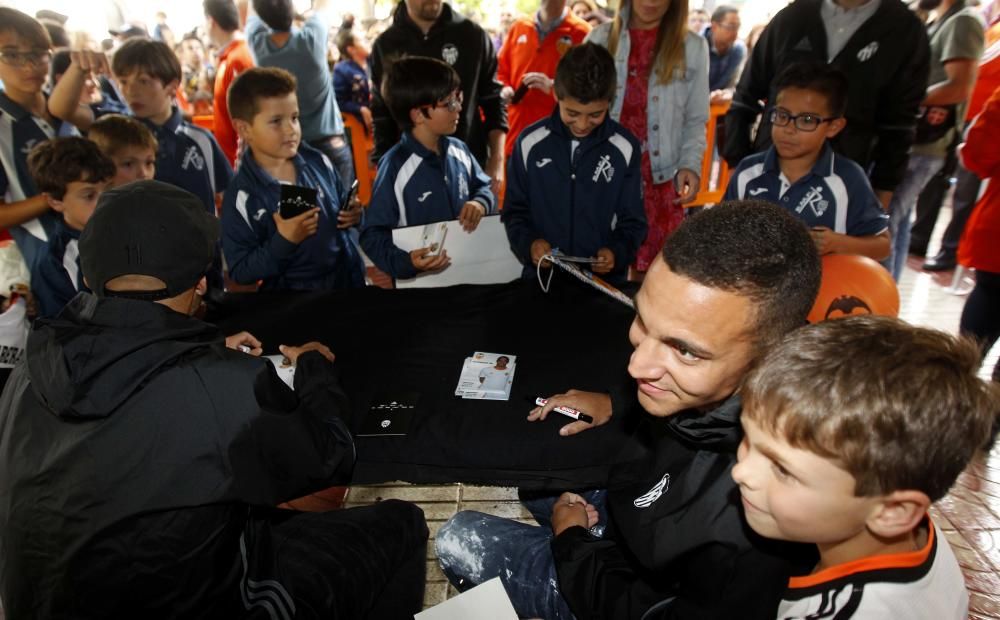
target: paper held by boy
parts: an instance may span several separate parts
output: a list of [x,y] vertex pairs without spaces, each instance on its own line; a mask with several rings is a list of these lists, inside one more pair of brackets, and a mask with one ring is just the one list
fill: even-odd
[[481,284],[504,283],[520,278],[522,266],[511,250],[504,226],[498,214],[482,217],[476,230],[470,233],[465,231],[457,220],[393,229],[393,242],[399,248],[407,252],[425,247],[432,247],[433,254],[445,249],[452,263],[440,272],[418,274],[414,279],[396,279],[396,288],[423,288],[442,287],[460,284]]
[[440,604],[414,615],[414,620],[517,620],[518,616],[498,576]]

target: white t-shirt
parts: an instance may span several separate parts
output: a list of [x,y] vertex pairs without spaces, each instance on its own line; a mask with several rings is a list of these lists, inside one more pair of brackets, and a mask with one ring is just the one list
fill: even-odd
[[780,620],[803,620],[817,618],[828,620],[883,620],[899,618],[909,620],[967,620],[969,600],[962,573],[949,544],[927,517],[921,527],[927,529],[929,539],[922,549],[906,553],[870,557],[832,567],[806,577],[791,578],[776,616]]
[[504,391],[510,372],[510,367],[500,370],[494,367],[481,370],[479,376],[481,380],[481,389],[495,391]]

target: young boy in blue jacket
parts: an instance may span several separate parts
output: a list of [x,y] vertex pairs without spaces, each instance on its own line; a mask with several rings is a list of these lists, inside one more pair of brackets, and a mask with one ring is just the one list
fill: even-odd
[[766,151],[745,157],[731,174],[724,200],[760,199],[774,203],[790,211],[809,226],[820,254],[838,253],[863,255],[880,261],[890,254],[889,219],[872,188],[864,170],[850,159],[835,153],[829,143],[846,125],[848,79],[842,72],[824,63],[801,62],[790,65],[775,80],[776,99],[770,113],[772,145]]
[[524,277],[535,277],[535,270],[542,258],[556,248],[569,255],[596,258],[592,271],[622,281],[648,231],[641,195],[641,146],[633,135],[607,115],[616,89],[614,60],[604,47],[586,43],[569,50],[557,66],[554,83],[557,105],[550,116],[529,126],[522,133],[509,160],[503,219],[512,249],[524,265]]
[[[253,68],[234,79],[228,94],[229,109],[236,131],[247,147],[241,159],[236,176],[225,193],[222,217],[222,243],[231,278],[239,283],[250,284],[261,281],[261,290],[358,288],[365,285],[364,264],[348,230],[361,220],[361,207],[355,203],[348,208],[342,208],[346,193],[332,164],[322,153],[302,143],[295,78],[285,70],[274,68]],[[282,183],[317,189],[317,204],[303,213],[286,219],[278,210]]]
[[466,232],[474,231],[483,215],[495,212],[495,199],[490,188],[490,178],[486,176],[465,144],[457,139],[449,137],[457,128],[462,102],[459,76],[451,66],[439,60],[421,57],[401,58],[388,67],[381,93],[393,117],[404,131],[399,143],[389,150],[381,159],[371,201],[359,240],[365,252],[378,268],[395,278],[413,278],[420,272],[439,270],[449,266],[447,252],[432,253],[431,248],[422,248],[407,252],[396,247],[392,241],[391,229],[458,219]]
[[83,280],[80,263],[78,244],[81,233],[96,207],[99,197],[114,177],[116,170],[114,162],[102,153],[94,142],[80,137],[59,137],[39,144],[30,151],[27,161],[29,170],[36,187],[44,196],[52,210],[61,216],[44,247],[40,257],[31,267],[31,289],[37,304],[39,317],[54,317],[80,291],[89,291]]

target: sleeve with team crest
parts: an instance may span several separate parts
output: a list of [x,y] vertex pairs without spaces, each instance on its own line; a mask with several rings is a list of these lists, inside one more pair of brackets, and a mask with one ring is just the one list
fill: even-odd
[[280,235],[273,221],[272,213],[258,196],[259,192],[246,191],[234,184],[224,195],[222,217],[222,245],[231,278],[238,283],[247,284],[278,277],[288,268],[298,247]]

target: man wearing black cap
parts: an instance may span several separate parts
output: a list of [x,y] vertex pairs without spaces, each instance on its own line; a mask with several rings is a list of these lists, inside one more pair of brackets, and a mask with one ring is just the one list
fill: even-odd
[[[78,617],[289,618],[296,617],[364,618],[403,617],[421,609],[427,530],[421,511],[413,505],[390,500],[371,507],[323,513],[301,513],[274,509],[275,504],[348,479],[354,457],[347,402],[338,384],[330,350],[317,342],[280,349],[297,366],[292,392],[259,355],[262,344],[246,332],[226,339],[212,326],[191,317],[213,255],[219,225],[195,196],[162,182],[141,181],[106,192],[80,238],[81,268],[93,293],[80,293],[56,319],[38,321],[28,341],[27,361],[15,369],[0,400],[0,589],[7,618]],[[234,350],[239,344],[252,349],[249,355]]]

